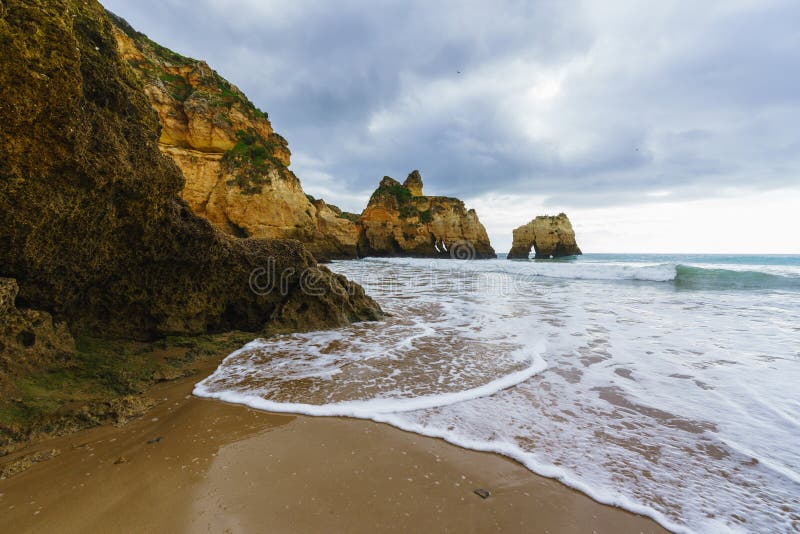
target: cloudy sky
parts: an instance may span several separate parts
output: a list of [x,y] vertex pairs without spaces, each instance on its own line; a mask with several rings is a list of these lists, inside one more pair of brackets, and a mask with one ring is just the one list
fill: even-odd
[[359,213],[382,175],[403,179],[413,168],[422,171],[426,193],[459,196],[477,211],[499,253],[509,250],[512,229],[540,214],[568,212],[585,252],[707,252],[800,253],[800,4],[795,0],[724,0],[643,2],[638,0],[355,1],[301,0],[101,0],[106,6],[156,41],[188,56],[204,59],[269,114],[275,129],[289,140],[295,170],[307,192]]

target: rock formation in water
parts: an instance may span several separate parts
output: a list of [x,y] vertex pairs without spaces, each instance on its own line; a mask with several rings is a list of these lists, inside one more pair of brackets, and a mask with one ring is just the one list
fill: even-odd
[[529,223],[514,230],[512,247],[508,255],[508,259],[528,259],[532,247],[535,251],[535,258],[542,259],[578,255],[582,253],[576,242],[574,230],[566,214],[561,213],[556,216],[538,216]]
[[405,256],[428,257],[451,257],[459,259],[488,258],[496,257],[485,229],[473,209],[467,210],[463,202],[457,198],[423,196],[422,181],[419,171],[413,171],[402,185],[391,177],[384,177],[358,221],[362,231],[359,253],[364,256]]
[[[191,334],[236,328],[251,331],[325,328],[379,316],[379,308],[359,287],[321,267],[299,242],[233,238],[220,232],[179,198],[185,181],[178,167],[158,150],[159,133],[187,158],[197,156],[199,162],[212,152],[229,171],[229,179],[241,181],[236,194],[256,190],[268,178],[281,187],[294,188],[293,175],[282,176],[289,155],[280,139],[272,134],[266,119],[250,112],[240,94],[220,81],[217,94],[185,99],[181,108],[161,111],[176,114],[162,129],[141,83],[120,52],[120,42],[104,9],[94,0],[5,0],[0,7],[0,84],[4,89],[0,108],[0,242],[0,276],[15,278],[19,285],[18,305],[47,312],[58,322],[67,321],[72,332],[104,336],[150,338],[171,334]],[[272,266],[279,273],[291,269],[294,274],[285,280],[285,291],[253,292],[248,283],[254,268]],[[176,58],[174,75],[162,70],[158,75],[173,81],[182,73],[189,79],[217,79],[201,65],[185,66]],[[320,298],[302,289],[300,275],[309,272],[316,285],[333,288]],[[229,110],[225,114],[206,113],[215,106]],[[250,171],[261,166],[272,169],[265,175]],[[176,91],[177,85],[162,84],[165,92]],[[300,193],[311,214],[317,209]],[[236,128],[248,129],[241,136]]]
[[142,81],[152,107],[156,110],[161,125],[159,148],[177,164],[186,179],[181,194],[195,213],[204,217],[229,234],[240,237],[261,237],[275,239],[298,239],[319,259],[355,257],[358,232],[353,221],[339,215],[336,207],[316,204],[306,196],[298,179],[290,169],[290,153],[286,140],[273,131],[267,114],[256,108],[239,89],[224,79],[204,62],[184,57],[155,43],[129,26],[123,19],[110,15],[115,25],[114,34],[122,56]]

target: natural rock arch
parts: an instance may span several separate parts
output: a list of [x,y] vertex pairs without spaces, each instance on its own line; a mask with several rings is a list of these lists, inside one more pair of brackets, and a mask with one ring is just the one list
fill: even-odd
[[512,247],[508,254],[508,259],[528,259],[532,248],[535,250],[535,259],[543,259],[577,255],[583,254],[576,243],[574,230],[566,214],[561,213],[556,216],[539,216],[527,224],[519,227],[513,231],[513,242]]

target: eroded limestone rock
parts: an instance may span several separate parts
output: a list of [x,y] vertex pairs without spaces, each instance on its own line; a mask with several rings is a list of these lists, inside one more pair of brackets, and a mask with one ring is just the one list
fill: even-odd
[[296,239],[304,243],[318,260],[355,257],[356,251],[353,242],[359,233],[353,222],[345,219],[333,225],[327,210],[320,211],[303,191],[300,181],[289,168],[291,155],[286,140],[274,132],[267,114],[256,108],[238,88],[221,77],[204,62],[184,57],[157,44],[132,28],[123,20],[112,15],[115,24],[114,35],[123,57],[142,81],[147,95],[161,125],[159,148],[177,164],[186,179],[181,194],[195,213],[206,218],[227,233],[235,236],[277,239]]
[[418,171],[413,171],[403,185],[388,176],[383,178],[358,221],[363,233],[359,250],[361,255],[372,256],[452,257],[459,259],[476,259],[496,257],[485,229],[474,210],[467,210],[463,202],[457,198],[422,196],[422,180]]
[[527,224],[519,227],[513,231],[513,245],[508,255],[508,259],[528,259],[532,247],[535,251],[535,258],[542,259],[578,255],[582,253],[576,242],[574,230],[566,214],[562,213],[556,216],[539,216]]
[[[338,326],[354,320],[377,318],[381,312],[374,302],[354,288],[322,301],[302,289],[300,276],[307,270],[336,289],[353,285],[320,268],[300,242],[231,238],[194,213],[179,196],[185,181],[178,167],[158,150],[160,124],[140,80],[129,67],[106,11],[95,0],[8,0],[0,24],[3,52],[0,56],[0,85],[4,88],[0,124],[0,275],[16,278],[25,307],[50,313],[57,322],[68,320],[71,332],[104,337],[152,338],[170,334],[191,334],[232,329],[257,331],[292,327],[310,329]],[[176,117],[187,129],[170,137],[206,150],[224,150],[232,141],[214,117],[197,127]],[[248,284],[252,271],[273,260],[278,272],[293,270],[281,291],[258,295]],[[280,161],[280,142],[269,136],[277,150],[268,154],[256,150],[268,129],[264,119],[247,117],[259,138],[241,151]],[[244,114],[238,93],[221,82],[220,93],[205,100],[210,105],[217,99]],[[287,308],[290,304],[309,309],[301,322],[294,318]],[[200,64],[186,78],[210,76]],[[168,62],[179,69],[179,55]],[[240,156],[233,147],[232,166]]]

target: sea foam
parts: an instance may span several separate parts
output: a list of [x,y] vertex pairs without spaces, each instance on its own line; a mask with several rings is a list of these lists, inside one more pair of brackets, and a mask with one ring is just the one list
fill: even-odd
[[[793,267],[729,268],[708,262],[687,272],[680,258],[676,261],[514,262],[505,261],[457,262],[402,259],[337,262],[331,268],[361,282],[392,315],[383,322],[357,324],[337,331],[279,336],[249,344],[227,358],[211,376],[196,386],[196,393],[265,410],[367,418],[473,449],[508,455],[538,474],[555,478],[601,502],[652,517],[667,529],[681,532],[794,531],[800,523],[800,401],[794,385],[800,383],[799,306],[791,285]],[[760,274],[780,277],[755,288],[751,282],[720,284],[720,278],[762,278]],[[680,280],[686,276],[712,277],[715,282]]]

